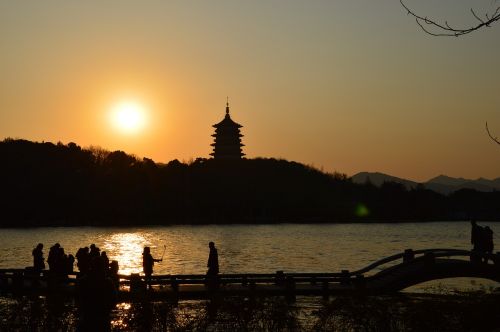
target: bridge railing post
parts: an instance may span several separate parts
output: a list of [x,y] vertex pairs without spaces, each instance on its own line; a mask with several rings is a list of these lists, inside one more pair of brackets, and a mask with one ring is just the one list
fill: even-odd
[[250,303],[254,303],[256,295],[256,283],[254,279],[251,279],[248,285],[249,289],[249,297]]
[[481,263],[482,261],[482,256],[480,252],[476,250],[472,250],[470,253],[470,259],[471,263]]
[[345,285],[350,283],[349,270],[341,270],[341,277],[340,284]]
[[22,289],[23,283],[23,273],[18,271],[17,271],[13,273],[12,278],[12,287],[14,291],[19,291]]
[[414,251],[411,249],[405,249],[405,250],[403,254],[403,263],[408,263],[414,260],[415,256]]
[[287,275],[285,284],[286,294],[286,298],[287,302],[292,303],[296,301],[295,290],[295,281],[293,277],[292,276],[288,276]]
[[360,274],[358,275],[356,275],[355,284],[355,285],[358,290],[362,290],[365,289],[366,284],[366,280],[364,276],[365,275]]
[[179,283],[176,277],[174,276],[173,275],[170,279],[170,281],[171,287],[174,292],[178,292],[179,288]]
[[142,279],[139,274],[140,273],[132,273],[130,276],[130,293],[135,294],[144,292],[146,289],[146,284]]
[[275,282],[276,285],[283,285],[285,281],[285,276],[284,271],[279,270],[281,271],[276,271]]
[[328,301],[329,299],[329,282],[327,281],[323,281],[322,286],[322,296],[323,300]]
[[8,285],[8,278],[6,274],[4,273],[0,273],[0,287],[4,288],[5,287]]
[[173,275],[170,279],[171,289],[172,287],[173,293],[173,297],[172,299],[174,304],[177,305],[179,300],[179,283],[176,277],[174,276]]
[[317,281],[315,276],[312,276],[310,280],[311,285],[316,285]]

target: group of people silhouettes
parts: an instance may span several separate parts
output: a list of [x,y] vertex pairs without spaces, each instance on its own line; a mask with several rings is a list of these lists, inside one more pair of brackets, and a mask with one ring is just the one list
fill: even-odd
[[[47,261],[50,270],[53,275],[58,275],[63,276],[73,272],[74,256],[70,254],[69,255],[65,254],[64,250],[58,242],[49,249],[49,253]],[[34,271],[39,272],[45,269],[45,264],[43,256],[43,244],[39,243],[32,251],[33,261],[33,267]]]
[[[102,269],[105,274],[111,276],[117,275],[118,271],[118,262],[114,261],[110,262],[106,252],[99,249],[94,243],[87,247],[79,248],[76,254],[76,259],[79,272],[78,276],[84,276],[92,272],[92,267]],[[67,255],[59,243],[55,243],[50,249],[47,261],[51,275],[67,276],[68,274],[73,272],[75,258],[72,254]],[[155,262],[161,262],[164,258],[156,259],[152,257],[150,246],[145,246],[142,254],[143,266],[143,272],[145,276],[145,280],[149,282],[153,273],[153,267]],[[214,242],[209,242],[209,256],[207,264],[207,276],[213,277],[218,275],[219,271],[218,254]],[[34,271],[38,273],[45,269],[45,260],[43,254],[43,244],[39,243],[32,251]]]
[[471,232],[471,243],[473,246],[473,252],[480,255],[473,256],[478,258],[478,260],[487,263],[488,261],[488,254],[492,254],[494,249],[493,236],[493,232],[489,226],[479,226],[474,220],[470,222],[472,227]]
[[[63,247],[58,243],[56,243],[50,248],[47,260],[49,271],[52,276],[66,276],[73,272],[75,257],[76,255],[77,264],[79,271],[79,276],[85,275],[90,271],[92,260],[97,259],[101,261],[105,272],[116,270],[116,273],[118,271],[117,262],[113,261],[110,265],[110,262],[105,251],[101,251],[95,244],[91,244],[90,247],[79,248],[75,256],[71,254],[66,254]],[[33,261],[33,268],[35,272],[40,272],[45,269],[45,260],[43,254],[43,244],[39,243],[32,251]]]
[[[105,251],[101,251],[94,243],[88,247],[79,248],[76,254],[77,266],[79,271],[76,286],[76,299],[80,313],[79,326],[78,330],[85,331],[110,331],[109,315],[116,301],[119,284],[118,273],[118,261],[110,262]],[[57,281],[67,277],[69,273],[73,273],[73,266],[75,259],[72,255],[66,255],[61,245],[57,243],[49,249],[48,263],[50,280]],[[219,271],[218,256],[214,243],[210,241],[209,245],[210,251],[207,265],[208,269],[207,273],[208,287],[213,286],[216,282],[216,277]],[[145,247],[142,254],[143,260],[143,268],[146,284],[150,284],[154,263],[161,262],[164,258],[156,259],[151,255],[150,247]],[[33,259],[33,270],[38,274],[45,270],[45,263],[43,255],[43,244],[39,243],[32,251]]]
[[111,271],[115,270],[115,268],[117,273],[117,261],[110,262],[108,257],[106,251],[101,251],[95,244],[91,244],[90,247],[79,248],[76,254],[77,266],[81,274],[87,274],[89,271],[93,260],[100,260],[107,275]]

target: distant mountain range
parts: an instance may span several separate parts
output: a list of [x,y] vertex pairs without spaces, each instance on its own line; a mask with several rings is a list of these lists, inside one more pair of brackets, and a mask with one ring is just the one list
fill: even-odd
[[394,182],[403,184],[408,189],[414,188],[421,183],[425,188],[444,194],[448,194],[461,189],[473,189],[484,192],[496,191],[500,191],[500,177],[492,180],[481,178],[475,180],[460,178],[455,178],[443,175],[440,175],[427,181],[427,182],[420,183],[405,179],[400,178],[377,172],[360,172],[351,177],[352,182],[362,184],[368,181],[376,186],[380,186],[385,182]]

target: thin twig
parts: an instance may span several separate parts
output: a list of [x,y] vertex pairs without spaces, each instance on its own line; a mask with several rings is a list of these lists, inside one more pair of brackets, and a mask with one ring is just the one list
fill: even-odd
[[500,140],[496,137],[495,137],[490,133],[487,122],[486,123],[486,130],[490,138],[495,142],[500,145]]
[[[484,24],[485,22],[479,17],[477,15],[473,9],[471,8],[470,10],[474,17],[479,21]],[[486,17],[488,18],[487,14]]]
[[[469,28],[453,28],[445,21],[444,25],[432,19],[418,15],[409,8],[404,2],[404,0],[400,0],[401,5],[406,9],[407,13],[415,18],[417,23],[421,28],[425,32],[430,35],[435,36],[456,36],[456,37],[467,34],[480,29],[484,27],[489,27],[493,23],[500,20],[500,6],[496,8],[495,12],[490,16],[485,13],[486,21],[478,16],[472,8],[471,10],[472,14],[480,23],[476,25]],[[430,29],[424,27],[423,23],[432,28]]]

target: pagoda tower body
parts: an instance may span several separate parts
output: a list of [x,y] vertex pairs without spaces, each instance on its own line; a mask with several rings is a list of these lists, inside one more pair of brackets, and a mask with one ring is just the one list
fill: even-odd
[[242,134],[240,132],[241,125],[232,120],[229,113],[229,104],[227,101],[226,108],[226,114],[223,120],[213,126],[215,129],[215,134],[211,135],[215,138],[211,146],[213,146],[213,151],[210,155],[215,159],[241,159],[245,155],[242,151],[242,147],[244,146],[241,141]]

